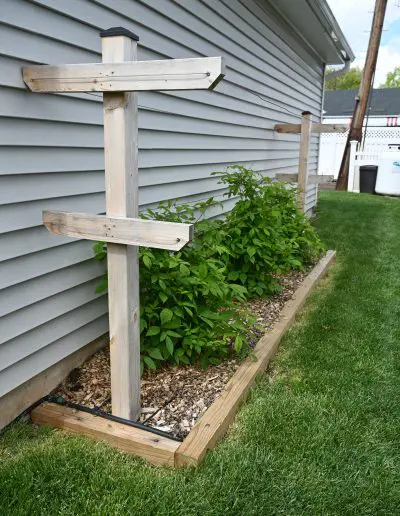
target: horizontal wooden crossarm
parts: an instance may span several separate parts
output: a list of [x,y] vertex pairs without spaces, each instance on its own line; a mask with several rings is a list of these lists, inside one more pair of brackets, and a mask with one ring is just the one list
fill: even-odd
[[312,132],[315,133],[344,133],[349,130],[349,126],[347,125],[335,124],[313,124],[312,127]]
[[[347,125],[331,124],[326,124],[316,123],[312,124],[311,131],[313,133],[342,133],[346,132],[349,128]],[[299,134],[301,131],[301,124],[276,124],[274,127],[274,131],[281,133]]]
[[[322,184],[331,182],[335,179],[333,175],[310,175],[307,179],[307,184]],[[291,174],[279,173],[275,175],[275,178],[282,182],[292,182],[296,183],[298,180],[298,174],[295,173]]]
[[280,133],[288,133],[299,134],[301,131],[301,124],[276,124],[274,127],[274,131]]
[[77,64],[56,66],[48,65],[31,66],[23,68],[23,79],[30,90],[36,92],[104,92],[174,90],[213,89],[225,75],[223,57],[208,57],[204,58],[172,59],[147,61],[131,61],[116,63]]
[[50,232],[77,238],[121,244],[150,247],[178,251],[193,239],[194,228],[193,224],[188,224],[120,217],[115,217],[58,211],[43,211],[43,223]]

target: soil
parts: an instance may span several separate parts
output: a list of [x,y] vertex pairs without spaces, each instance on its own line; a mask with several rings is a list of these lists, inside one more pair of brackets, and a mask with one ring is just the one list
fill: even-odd
[[[166,366],[155,371],[146,371],[142,377],[141,388],[142,411],[140,421],[183,439],[187,435],[197,420],[218,397],[240,364],[240,359],[231,357],[217,365],[213,365],[204,370],[195,365]],[[108,348],[98,352],[87,360],[80,368],[74,369],[56,391],[58,395],[69,401],[90,407],[96,407],[111,413],[110,359]],[[249,331],[248,339],[250,346],[254,347],[261,336],[270,329],[279,318],[283,306],[291,298],[308,272],[292,271],[289,275],[278,279],[284,289],[269,299],[256,298],[246,303],[245,308],[256,316],[256,324]]]

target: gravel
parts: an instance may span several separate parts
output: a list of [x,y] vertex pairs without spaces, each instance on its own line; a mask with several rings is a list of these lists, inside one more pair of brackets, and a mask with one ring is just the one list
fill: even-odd
[[[213,365],[204,370],[196,365],[165,366],[155,371],[145,371],[142,380],[141,396],[142,410],[140,421],[181,438],[187,435],[197,420],[218,397],[240,364],[240,359],[231,357],[217,365]],[[99,351],[91,357],[79,368],[73,370],[65,381],[57,388],[56,393],[69,401],[90,407],[98,407],[107,412],[111,412],[110,359],[108,348]],[[281,310],[302,282],[307,272],[292,271],[289,275],[278,279],[284,289],[269,299],[255,298],[247,303],[245,308],[255,315],[256,323],[249,333],[248,338],[250,346],[254,347],[258,340],[279,318]]]

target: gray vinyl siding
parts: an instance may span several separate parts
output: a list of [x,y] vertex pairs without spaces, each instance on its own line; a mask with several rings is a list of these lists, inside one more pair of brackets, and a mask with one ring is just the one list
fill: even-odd
[[[99,61],[101,48],[99,30],[113,26],[124,26],[140,36],[139,59],[179,58],[223,55],[226,59],[227,75],[215,92],[139,93],[139,128],[140,203],[144,209],[159,201],[178,197],[193,200],[215,196],[223,201],[223,211],[230,210],[235,200],[223,199],[224,189],[208,174],[238,162],[266,174],[297,172],[299,139],[297,135],[279,135],[273,132],[273,124],[299,121],[293,114],[309,109],[317,119],[321,113],[323,65],[303,47],[301,42],[275,13],[267,1],[257,0],[27,0],[0,0],[0,317],[0,397],[107,331],[107,298],[95,293],[95,285],[103,270],[101,264],[93,263],[90,243],[52,235],[41,226],[42,209],[58,209],[97,213],[104,212],[103,141],[101,96],[97,94],[41,95],[27,92],[21,77],[21,66],[31,63],[79,63]],[[318,137],[313,137],[310,156],[310,173],[317,173]],[[306,197],[310,209],[315,202],[316,188],[311,186]]]

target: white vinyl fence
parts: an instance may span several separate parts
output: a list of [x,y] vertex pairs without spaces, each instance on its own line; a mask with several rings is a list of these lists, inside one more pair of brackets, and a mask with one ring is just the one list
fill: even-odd
[[[377,165],[381,153],[387,151],[389,144],[400,144],[400,127],[372,127],[366,129],[365,137],[360,148],[356,150],[355,144],[353,144],[353,166],[349,173],[354,178],[349,181],[349,190],[354,191],[359,191],[359,166],[364,165]],[[337,178],[348,133],[322,133],[320,143],[320,153],[318,169],[318,174],[325,175],[333,175],[335,179]]]

